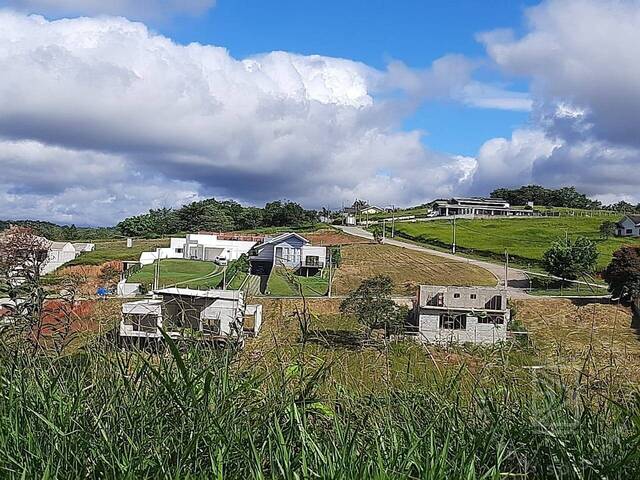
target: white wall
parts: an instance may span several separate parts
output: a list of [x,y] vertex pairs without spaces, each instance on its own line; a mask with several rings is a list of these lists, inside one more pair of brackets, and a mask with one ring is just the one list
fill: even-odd
[[54,271],[66,263],[76,258],[77,252],[71,243],[67,243],[65,246],[59,249],[50,249],[47,262],[42,267],[41,274],[47,274]]

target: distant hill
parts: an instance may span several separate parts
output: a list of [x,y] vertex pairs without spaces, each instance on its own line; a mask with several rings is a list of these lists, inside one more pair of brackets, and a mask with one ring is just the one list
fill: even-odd
[[59,225],[51,222],[32,220],[0,220],[0,232],[12,225],[31,228],[37,234],[45,237],[50,240],[60,241],[65,240],[71,241],[82,240],[88,240],[100,238],[109,238],[117,235],[116,229],[112,227],[77,227],[74,225]]

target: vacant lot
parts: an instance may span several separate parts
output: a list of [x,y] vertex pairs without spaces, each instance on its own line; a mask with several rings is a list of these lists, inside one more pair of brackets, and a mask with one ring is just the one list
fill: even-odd
[[[160,265],[159,286],[172,286],[178,284],[182,287],[188,287],[193,288],[204,287],[213,288],[220,283],[222,276],[222,269],[211,262],[191,260],[175,259],[165,259],[160,261]],[[146,265],[139,271],[129,277],[128,282],[149,285],[153,283],[154,272],[155,264]]]
[[347,234],[333,228],[328,228],[309,233],[303,233],[302,235],[309,240],[315,245],[333,246],[338,245],[358,244],[365,243],[370,243],[371,241],[363,238]]
[[[524,264],[528,263],[539,264],[544,253],[553,242],[567,234],[571,239],[581,234],[596,242],[599,253],[598,268],[603,269],[610,262],[613,252],[624,245],[640,244],[637,239],[610,238],[606,240],[600,238],[599,225],[607,218],[599,217],[566,217],[502,219],[457,220],[456,243],[459,250],[477,255],[496,258],[502,261],[506,249],[512,259]],[[430,221],[418,223],[401,223],[396,225],[396,234],[418,242],[448,248],[452,240],[452,226],[450,221]]]
[[530,300],[513,300],[517,320],[522,323],[528,332],[537,355],[545,364],[579,370],[585,367],[592,373],[596,372],[619,376],[627,380],[640,381],[640,340],[637,329],[632,326],[632,315],[630,309],[613,304],[592,303],[562,299]]
[[147,251],[153,251],[157,248],[169,246],[169,239],[134,239],[133,247],[129,248],[126,247],[126,240],[122,239],[116,240],[95,241],[96,249],[92,252],[87,252],[82,254],[71,262],[65,266],[82,265],[101,265],[106,262],[116,260],[138,261],[141,253]]
[[461,261],[454,261],[423,253],[388,245],[370,244],[347,245],[341,248],[342,264],[336,272],[333,291],[337,295],[346,294],[355,289],[363,279],[373,276],[383,274],[390,276],[394,282],[397,294],[406,295],[415,294],[417,285],[424,284],[447,285],[496,285],[496,279],[492,274],[483,269]]

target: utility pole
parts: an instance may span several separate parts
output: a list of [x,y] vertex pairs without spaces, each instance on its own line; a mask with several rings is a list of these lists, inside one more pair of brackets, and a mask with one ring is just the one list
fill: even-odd
[[328,297],[331,298],[332,294],[332,251],[330,247],[329,248],[329,272],[328,293]]
[[226,272],[227,266],[224,266],[223,271],[223,290],[226,290]]
[[392,205],[392,228],[391,235],[393,239],[395,236],[395,205]]
[[382,235],[383,243],[386,237],[386,220],[387,219],[383,218],[383,222]]
[[452,252],[455,256],[456,252],[456,218],[455,213],[454,213],[452,225],[453,230],[452,247]]
[[509,287],[508,286],[508,271],[509,259],[508,252],[505,248],[505,288]]
[[157,247],[156,252],[157,258],[154,269],[154,273],[153,290],[157,290],[159,286],[160,263],[160,252],[158,248]]

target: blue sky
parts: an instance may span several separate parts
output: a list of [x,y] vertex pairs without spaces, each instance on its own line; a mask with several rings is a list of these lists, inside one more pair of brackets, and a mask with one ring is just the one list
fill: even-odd
[[0,218],[34,218],[66,223],[107,225],[151,208],[170,207],[213,196],[258,205],[283,197],[313,208],[335,208],[359,198],[373,203],[409,206],[452,195],[486,195],[496,188],[535,184],[554,187],[571,185],[606,203],[618,201],[640,202],[636,172],[640,170],[640,64],[636,58],[640,35],[640,0],[343,1],[231,0],[0,0],[0,201]]
[[[259,0],[218,0],[215,7],[201,16],[183,16],[168,21],[152,22],[153,28],[180,43],[196,42],[223,46],[237,59],[261,53],[280,50],[308,55],[315,54],[352,59],[383,70],[390,59],[402,61],[412,68],[427,68],[434,59],[453,53],[479,58],[485,55],[484,47],[475,39],[476,33],[501,28],[520,29],[525,8],[539,2],[518,0],[493,0],[486,2],[475,0],[437,1],[341,0],[309,1],[281,0],[274,2]],[[464,155],[474,155],[487,138],[510,135],[511,131],[527,122],[528,112],[468,107],[452,102],[431,102],[418,109],[416,113],[404,122],[405,128],[425,130],[424,143],[431,149]],[[508,78],[510,90],[527,91],[526,79]],[[498,74],[488,69],[481,73],[485,80],[496,80]]]

